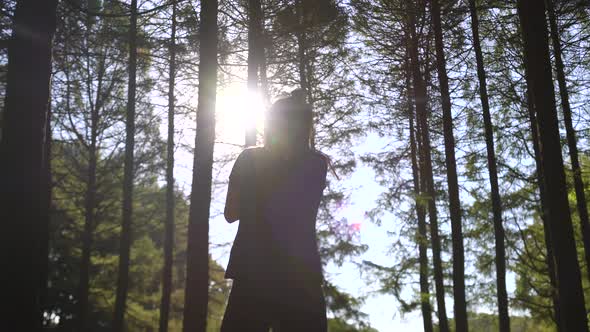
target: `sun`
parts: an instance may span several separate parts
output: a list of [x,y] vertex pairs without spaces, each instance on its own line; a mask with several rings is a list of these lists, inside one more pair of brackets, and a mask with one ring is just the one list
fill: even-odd
[[225,143],[235,145],[243,145],[245,140],[245,135],[246,129],[255,125],[259,138],[264,129],[264,120],[266,111],[266,107],[262,97],[258,94],[251,93],[247,88],[245,84],[232,84],[218,92],[216,107],[216,126],[217,142]]

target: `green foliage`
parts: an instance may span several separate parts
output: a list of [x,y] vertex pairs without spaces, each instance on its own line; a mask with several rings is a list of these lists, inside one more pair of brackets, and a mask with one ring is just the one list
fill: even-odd
[[[516,332],[554,332],[555,328],[541,321],[528,317],[512,315],[510,318],[510,330]],[[482,313],[468,313],[469,318],[468,322],[470,330],[481,332],[494,332],[499,330],[498,315]],[[451,329],[449,330],[454,331],[454,320],[450,318],[449,323]],[[435,332],[439,331],[438,326],[435,326]]]
[[[53,171],[58,181],[55,186],[52,221],[50,297],[47,302],[52,304],[46,310],[61,317],[59,324],[53,328],[57,331],[68,331],[75,316],[81,236],[83,225],[83,201],[77,199],[79,190],[85,186],[80,180],[81,174],[67,172],[64,157],[74,147],[58,144],[54,147]],[[127,315],[127,328],[131,331],[141,331],[157,327],[161,294],[161,274],[163,263],[163,226],[165,218],[165,189],[156,182],[140,181],[136,187],[134,198],[135,207],[133,241],[131,252],[130,281]],[[90,294],[92,328],[97,331],[108,330],[114,303],[114,287],[117,275],[121,200],[121,175],[109,177],[101,177],[99,210],[92,248]],[[188,203],[180,191],[176,191],[176,234],[174,248],[175,255],[173,273],[173,283],[170,327],[173,332],[181,328],[184,299],[186,252],[186,233],[188,218]],[[211,259],[210,264],[210,329],[215,332],[219,328],[229,290],[229,284],[224,278],[224,269]]]
[[341,319],[336,318],[332,318],[328,320],[328,332],[380,332],[372,327],[356,327],[352,325]]
[[[533,223],[521,231],[522,250],[519,254],[514,269],[517,274],[515,298],[515,307],[526,310],[537,320],[553,326],[553,312],[551,296],[553,290],[548,275],[547,256],[545,242],[545,235],[542,222],[539,215],[536,215]],[[584,263],[584,248],[581,239],[581,230],[579,216],[576,208],[576,198],[573,186],[573,174],[569,169],[566,173],[568,182],[568,193],[574,226],[574,231],[583,284],[585,289],[586,306],[590,304],[590,290],[587,286],[589,282],[587,278],[587,267]],[[590,193],[590,165],[587,157],[583,156],[580,161],[586,193]]]

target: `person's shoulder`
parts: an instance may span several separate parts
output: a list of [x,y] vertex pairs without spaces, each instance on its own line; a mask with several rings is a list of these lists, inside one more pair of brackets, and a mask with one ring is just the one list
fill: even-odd
[[248,147],[243,150],[239,154],[234,163],[231,174],[230,173],[230,178],[236,176],[240,173],[249,172],[248,169],[250,169],[257,159],[261,159],[255,155],[260,153],[261,147]]
[[328,166],[331,162],[330,157],[326,154],[318,150],[311,150],[310,154],[313,160],[322,165],[323,168],[327,169]]
[[251,158],[261,154],[264,150],[264,147],[256,146],[252,147],[248,147],[243,150],[238,157],[238,160],[241,159]]
[[310,153],[311,156],[317,159],[325,161],[325,162],[329,162],[330,158],[329,156],[321,151],[317,150],[311,150]]
[[264,153],[266,150],[264,146],[251,146],[244,149],[244,152],[248,151],[246,152],[253,154],[257,154]]

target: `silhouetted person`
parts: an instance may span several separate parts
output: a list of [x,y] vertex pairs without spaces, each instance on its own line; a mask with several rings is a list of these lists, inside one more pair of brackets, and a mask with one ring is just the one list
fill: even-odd
[[240,331],[267,332],[271,326],[274,332],[298,331],[327,332],[326,307],[321,287],[322,279],[322,269],[316,239],[316,218],[326,179],[329,161],[326,156],[310,148],[310,136],[313,116],[311,106],[305,103],[300,91],[296,90],[290,97],[282,99],[273,104],[265,122],[265,146],[246,149],[239,156],[231,172],[224,215],[228,222],[240,221],[225,277],[233,279],[233,284],[221,329],[222,332]]

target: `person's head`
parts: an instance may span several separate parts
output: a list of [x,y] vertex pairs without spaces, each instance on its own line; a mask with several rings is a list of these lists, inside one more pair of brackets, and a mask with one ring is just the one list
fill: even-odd
[[302,90],[299,89],[292,92],[290,96],[285,98],[280,99],[271,106],[266,118],[264,139],[266,147],[273,149],[294,151],[295,150],[305,150],[310,148],[310,138],[313,120],[313,115],[311,106],[305,102]]

